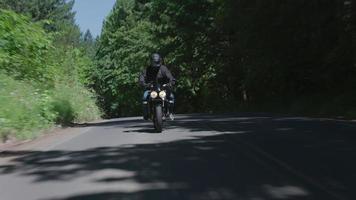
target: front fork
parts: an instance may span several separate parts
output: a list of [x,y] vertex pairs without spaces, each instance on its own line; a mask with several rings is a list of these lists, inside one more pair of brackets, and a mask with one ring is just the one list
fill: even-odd
[[169,102],[166,101],[166,99],[162,100],[163,99],[158,100],[151,100],[147,103],[148,109],[147,109],[149,113],[148,112],[148,116],[150,116],[150,119],[154,121],[155,111],[156,104],[161,104],[162,108],[162,111],[164,115],[167,115],[167,111],[169,111],[168,107],[169,103]]
[[164,99],[158,99],[152,100],[154,99],[148,99],[148,101],[143,101],[143,111],[144,116],[147,116],[147,119],[151,119],[152,120],[154,119],[155,111],[155,107],[157,103],[160,103],[162,106],[163,111],[162,109],[164,115],[168,115],[169,113],[173,113],[173,109],[174,103],[172,100]]

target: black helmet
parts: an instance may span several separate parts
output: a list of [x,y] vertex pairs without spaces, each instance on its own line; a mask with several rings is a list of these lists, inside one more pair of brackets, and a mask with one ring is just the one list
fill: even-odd
[[157,53],[153,53],[155,54],[152,54],[151,59],[151,66],[154,68],[160,69],[158,68],[160,68],[162,64],[162,60],[161,56]]

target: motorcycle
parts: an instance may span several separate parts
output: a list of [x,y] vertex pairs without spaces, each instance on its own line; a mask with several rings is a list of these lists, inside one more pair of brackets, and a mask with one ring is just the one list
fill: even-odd
[[166,85],[152,84],[151,87],[149,94],[149,99],[148,103],[149,109],[148,108],[150,118],[153,122],[154,127],[157,133],[162,133],[163,123],[165,120],[166,116],[168,116],[169,112],[169,107],[168,92],[167,87]]

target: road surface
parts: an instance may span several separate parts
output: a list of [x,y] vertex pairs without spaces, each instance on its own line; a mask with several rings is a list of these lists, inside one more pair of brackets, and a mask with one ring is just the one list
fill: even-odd
[[188,115],[179,115],[176,120],[167,124],[163,134],[154,133],[151,123],[143,121],[139,118],[123,118],[82,125],[67,130],[62,134],[55,134],[27,144],[21,145],[0,153],[0,200],[97,200],[102,199],[115,200],[233,200],[308,199],[324,200],[333,199],[356,199],[356,123],[352,122],[321,119],[243,113],[217,116],[204,114]]

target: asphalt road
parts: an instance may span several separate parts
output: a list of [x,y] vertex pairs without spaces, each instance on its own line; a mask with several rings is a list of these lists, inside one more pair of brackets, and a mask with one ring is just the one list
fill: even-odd
[[233,200],[308,199],[326,200],[331,199],[356,199],[356,122],[281,116],[273,116],[266,114],[244,114],[214,116],[201,114],[193,115],[181,115],[173,122],[169,122],[161,134],[154,133],[151,123],[145,122],[138,118],[127,118],[82,125],[41,139],[0,153],[0,200],[97,200],[101,199],[116,200]]

